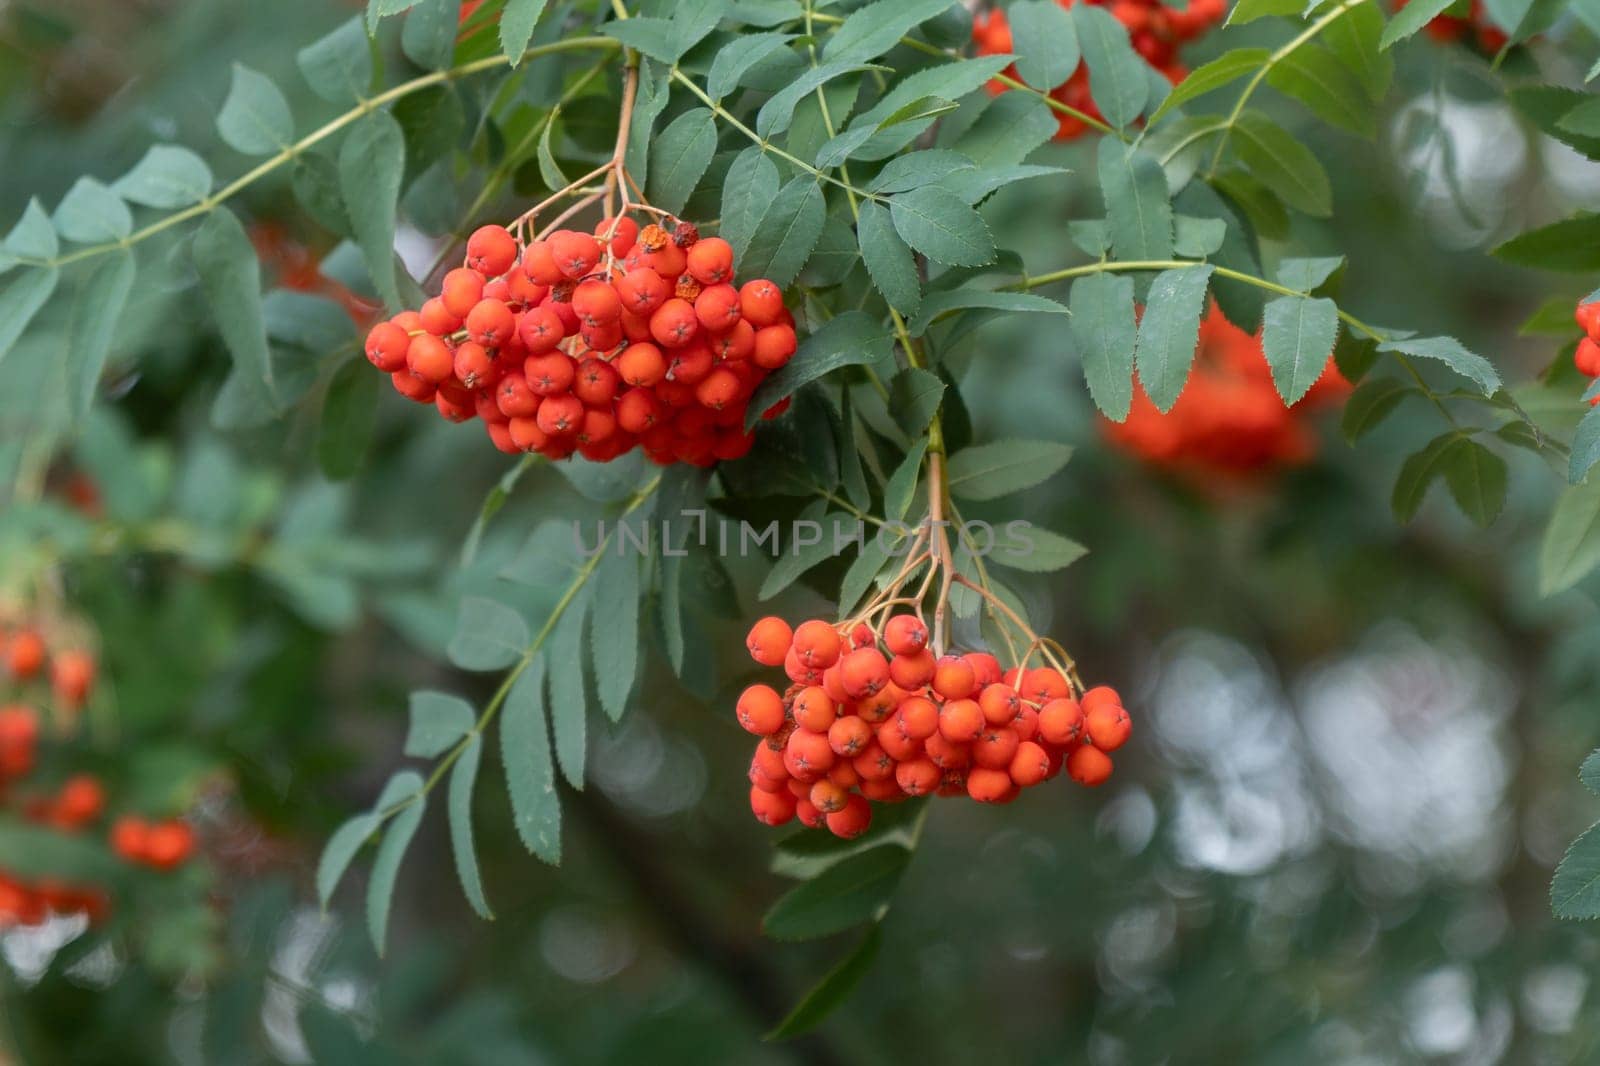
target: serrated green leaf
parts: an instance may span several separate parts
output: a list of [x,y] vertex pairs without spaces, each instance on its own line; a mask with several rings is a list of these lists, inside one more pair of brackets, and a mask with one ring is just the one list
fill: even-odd
[[881,940],[881,927],[875,923],[856,947],[807,992],[802,999],[784,1019],[765,1036],[765,1040],[780,1040],[792,1038],[812,1030],[844,1003],[870,970],[877,956]]
[[546,0],[507,0],[500,19],[500,36],[501,48],[513,67],[518,65],[527,49],[537,22],[546,7]]
[[1360,136],[1370,138],[1376,133],[1376,118],[1372,104],[1363,86],[1333,53],[1321,47],[1305,46],[1287,54],[1269,69],[1266,80],[1269,85],[1303,104],[1313,114],[1329,124]]
[[[816,511],[808,511],[789,526],[789,537],[774,565],[763,581],[757,593],[758,600],[768,600],[788,587],[806,572],[834,557],[836,553],[834,535],[840,529],[851,528],[860,522],[841,511],[823,515],[820,505]],[[799,535],[803,527],[808,534],[814,532],[818,539],[814,542]],[[811,521],[817,523],[814,531],[807,525]]]
[[1159,260],[1172,258],[1173,250],[1173,216],[1165,177],[1158,163],[1143,153],[1107,137],[1101,141],[1098,152],[1098,177],[1107,210],[1107,221],[1112,247],[1118,260]]
[[1375,378],[1362,383],[1347,399],[1341,419],[1341,429],[1347,441],[1353,444],[1378,425],[1407,397],[1421,394],[1419,390],[1393,378]]
[[885,520],[892,522],[904,521],[914,497],[923,459],[926,453],[928,442],[925,437],[914,441],[911,448],[887,481],[884,491]]
[[580,595],[568,609],[552,633],[549,641],[551,719],[558,765],[569,783],[580,791],[584,788],[587,744],[584,638],[590,599],[588,595]]
[[1076,542],[1048,530],[1029,525],[1023,530],[1007,529],[1006,534],[997,538],[989,559],[996,564],[1031,573],[1047,573],[1064,569],[1087,554],[1088,549]]
[[1133,282],[1130,277],[1101,273],[1078,279],[1071,289],[1071,333],[1079,353],[1090,394],[1095,404],[1107,417],[1119,422],[1127,418],[1131,407],[1136,331]]
[[755,125],[756,132],[763,138],[771,138],[786,132],[793,122],[796,106],[823,86],[839,77],[872,69],[869,65],[847,61],[826,63],[807,70],[766,101],[758,112]]
[[76,306],[68,336],[68,348],[64,359],[72,385],[69,390],[70,412],[74,421],[81,421],[88,413],[111,348],[114,334],[130,295],[136,272],[134,257],[130,251],[121,251],[108,256],[94,271],[76,297]]
[[869,191],[881,194],[900,193],[938,182],[956,172],[975,169],[976,165],[971,158],[961,153],[944,149],[930,149],[911,152],[891,159],[867,185]]
[[1600,749],[1589,754],[1580,766],[1579,775],[1580,780],[1586,789],[1600,796]]
[[721,48],[713,60],[707,78],[707,92],[715,100],[720,101],[736,89],[747,72],[784,47],[795,37],[791,34],[771,32],[740,35]]
[[1011,439],[967,447],[955,453],[949,460],[947,478],[949,493],[958,498],[979,501],[998,499],[1040,484],[1063,468],[1074,453],[1071,446],[1051,441]]
[[1541,544],[1538,569],[1540,595],[1549,596],[1572,587],[1600,566],[1600,478],[1594,478],[1584,483],[1568,487],[1558,499]]
[[607,22],[599,28],[599,32],[616,39],[626,46],[669,66],[674,65],[688,46],[680,46],[678,29],[671,20],[654,17],[635,17],[624,21]]
[[891,49],[916,26],[940,14],[952,4],[953,0],[878,0],[851,13],[834,33],[824,48],[822,56],[830,62],[857,62],[875,58]]
[[1064,168],[1043,165],[1025,164],[1014,164],[1004,166],[958,171],[939,180],[938,184],[949,189],[969,205],[976,206],[997,190],[1031,178],[1065,175],[1072,172]]
[[1150,83],[1146,75],[1146,66],[1131,46],[1126,28],[1104,8],[1086,4],[1077,4],[1070,9],[1083,59],[1088,71],[1092,98],[1108,123],[1119,130],[1127,127],[1144,111],[1149,95]]
[[450,661],[464,670],[487,672],[504,669],[522,657],[531,640],[527,625],[519,613],[502,603],[482,597],[464,597],[460,603],[455,630],[448,647]]
[[225,208],[210,213],[197,229],[192,248],[195,268],[221,334],[231,354],[236,375],[261,397],[268,409],[277,409],[277,388],[267,340],[260,290],[260,269],[255,250],[238,219]]
[[217,129],[224,142],[237,151],[249,155],[269,155],[287,147],[293,142],[293,122],[288,103],[279,89],[269,78],[242,64],[234,63],[229,93],[217,117]]
[[419,66],[428,70],[444,70],[452,65],[457,35],[461,29],[460,13],[461,5],[455,0],[422,0],[409,13],[403,21],[401,33],[401,48],[404,55]]
[[31,200],[5,239],[3,246],[7,252],[20,257],[43,260],[54,258],[59,253],[59,238],[54,226],[38,199]]
[[1580,423],[1572,441],[1568,477],[1573,484],[1580,482],[1600,459],[1600,408],[1591,408]]
[[717,134],[712,113],[706,108],[698,108],[681,114],[663,130],[652,143],[649,175],[647,185],[652,203],[670,212],[679,212],[708,168],[716,147]]
[[1344,264],[1344,257],[1286,258],[1280,262],[1276,272],[1278,283],[1303,293],[1313,293],[1331,278]]
[[167,145],[156,145],[151,147],[136,165],[111,187],[124,200],[145,206],[164,209],[177,209],[198,203],[210,194],[213,180],[209,167],[198,155],[183,147]]
[[619,720],[627,705],[638,671],[641,603],[640,560],[624,543],[619,551],[617,543],[610,545],[606,556],[595,569],[590,621],[590,642],[597,696],[601,707],[613,721]]
[[910,859],[910,852],[897,844],[886,844],[847,858],[830,867],[815,878],[792,889],[775,903],[763,920],[763,929],[769,936],[789,940],[808,939],[826,936],[874,919],[886,908]]
[[916,367],[907,367],[898,372],[890,383],[889,407],[897,425],[910,437],[914,439],[925,434],[940,404],[947,385],[935,373]]
[[1554,271],[1590,273],[1600,269],[1600,214],[1580,214],[1570,218],[1525,232],[1494,248],[1491,254],[1505,262]]
[[536,656],[514,683],[501,710],[501,751],[511,802],[514,823],[519,837],[530,852],[551,865],[559,865],[561,857],[561,833],[560,808],[550,747],[544,691],[546,665],[543,656]]
[[826,209],[823,194],[812,176],[802,174],[790,180],[766,206],[750,237],[743,261],[740,265],[741,277],[766,277],[780,287],[787,286],[799,272],[816,247],[826,220]]
[[1269,16],[1286,17],[1298,16],[1304,5],[1303,0],[1240,0],[1234,6],[1225,23],[1228,26],[1242,25],[1260,18]]
[[1199,218],[1183,215],[1174,215],[1174,254],[1186,258],[1206,258],[1220,250],[1227,235],[1227,224],[1221,219]]
[[412,771],[401,771],[390,780],[397,793],[401,790],[393,783],[403,778],[410,799],[389,821],[383,832],[368,883],[367,900],[368,929],[374,946],[380,956],[384,953],[390,911],[399,868],[425,813],[426,796],[422,789],[422,779]]
[[367,812],[348,819],[330,836],[319,858],[315,879],[320,905],[326,909],[336,888],[355,856],[381,824],[375,813]]
[[1268,62],[1271,53],[1265,48],[1242,48],[1229,51],[1191,71],[1172,91],[1151,116],[1150,122],[1152,126],[1170,111],[1195,98],[1225,86],[1259,69]]
[[923,302],[921,311],[909,327],[912,334],[920,336],[937,320],[953,311],[968,309],[984,309],[1013,313],[1035,313],[1066,314],[1068,309],[1055,301],[1035,294],[985,290],[966,287],[931,292]]
[[1337,308],[1331,300],[1323,298],[1280,297],[1268,303],[1264,313],[1262,340],[1264,352],[1276,387],[1285,404],[1291,406],[1299,401],[1324,372],[1337,338],[1339,322]]
[[1141,384],[1158,409],[1165,412],[1175,404],[1187,380],[1196,353],[1200,317],[1205,307],[1206,289],[1213,271],[1211,265],[1165,270],[1154,279],[1137,332],[1135,361]]
[[4,360],[18,339],[54,292],[59,280],[60,272],[56,267],[36,268],[26,270],[10,281],[0,293],[0,363]]
[[1234,124],[1232,142],[1238,157],[1256,178],[1289,206],[1315,217],[1327,217],[1332,211],[1331,188],[1327,174],[1315,156],[1305,144],[1259,113],[1246,111]]
[[1453,337],[1408,338],[1386,341],[1377,346],[1378,352],[1391,352],[1442,363],[1453,371],[1476,384],[1484,396],[1491,396],[1501,388],[1501,381],[1496,370],[1486,359],[1470,351]]
[[1054,89],[1066,82],[1078,66],[1080,57],[1075,23],[1068,11],[1051,0],[1021,0],[1006,9],[1012,31],[1017,70],[1023,81],[1036,88],[1047,91]]
[[317,445],[317,452],[320,468],[331,481],[350,479],[361,467],[375,430],[378,402],[381,395],[381,378],[363,358],[344,362],[331,380],[323,406]]
[[403,132],[392,115],[378,110],[354,126],[341,147],[338,164],[340,187],[356,239],[376,290],[390,311],[398,311],[405,305],[399,290],[394,248],[399,193],[405,168],[405,145]]
[[1384,14],[1379,4],[1363,4],[1350,5],[1343,15],[1327,25],[1321,35],[1322,41],[1356,78],[1373,102],[1383,100],[1393,79],[1394,64],[1392,57],[1380,50],[1379,43],[1384,26]]
[[486,920],[492,920],[494,916],[487,901],[476,856],[472,820],[472,798],[477,775],[481,762],[483,741],[481,736],[473,735],[467,741],[450,772],[447,801],[449,830],[453,857],[460,882],[469,904],[478,915]]
[[375,32],[380,20],[384,17],[403,12],[415,6],[420,0],[368,0],[366,7],[366,17],[369,34]]
[[1422,449],[1408,457],[1402,465],[1392,493],[1391,505],[1397,520],[1408,523],[1415,516],[1432,484],[1444,475],[1448,453],[1461,438],[1459,431],[1451,431],[1437,437]]
[[779,190],[779,174],[776,166],[759,146],[751,146],[740,153],[729,168],[723,182],[722,207],[719,234],[733,246],[741,277],[750,276],[743,258],[749,242],[767,207],[776,197]]
[[1474,440],[1464,437],[1447,451],[1444,460],[1446,482],[1458,506],[1479,527],[1488,527],[1503,509],[1507,484],[1507,466],[1504,460]]
[[129,208],[111,188],[92,178],[80,177],[63,197],[54,214],[54,224],[61,236],[71,242],[87,244],[117,241],[131,234],[133,222]]
[[367,35],[361,18],[356,15],[329,33],[296,53],[296,62],[308,85],[321,98],[335,104],[353,103],[364,97],[371,83],[373,71],[372,57]]
[[893,338],[887,327],[870,315],[859,311],[847,311],[829,320],[800,343],[795,355],[788,364],[765,379],[748,404],[746,428],[753,426],[767,409],[803,386],[840,367],[875,362],[888,354]]
[[476,720],[476,715],[471,705],[461,698],[433,691],[412,692],[409,702],[409,727],[403,750],[406,755],[413,758],[430,759],[439,757],[473,730]]
[[1556,917],[1566,919],[1592,919],[1600,916],[1600,825],[1592,826],[1577,838],[1565,854],[1557,867],[1551,887],[1551,904]]
[[1379,38],[1379,49],[1386,50],[1399,41],[1410,37],[1419,31],[1429,22],[1450,7],[1454,0],[1411,0],[1405,6],[1394,13],[1385,26]]
[[921,284],[912,252],[893,227],[889,210],[875,201],[865,201],[860,204],[857,229],[860,251],[868,275],[890,306],[907,315],[915,315],[922,302]]
[[938,186],[925,186],[896,195],[890,199],[890,214],[896,230],[908,245],[936,262],[950,266],[979,266],[993,261],[995,254],[994,239],[982,217],[955,194]]

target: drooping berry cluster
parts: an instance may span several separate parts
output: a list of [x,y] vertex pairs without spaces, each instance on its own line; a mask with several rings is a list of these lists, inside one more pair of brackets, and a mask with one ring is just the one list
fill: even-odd
[[763,378],[788,362],[798,347],[794,324],[778,285],[760,278],[735,286],[733,247],[720,238],[700,238],[693,224],[670,220],[671,229],[625,216],[601,221],[592,234],[562,228],[523,246],[504,226],[485,226],[470,236],[464,265],[445,274],[440,295],[373,328],[366,340],[367,359],[390,376],[397,391],[420,403],[431,403],[452,422],[481,417],[496,447],[508,453],[537,452],[554,459],[579,454],[606,462],[640,445],[651,460],[664,465],[679,461],[701,466],[745,455],[754,441],[744,428],[747,405]]
[[[1158,0],[1082,0],[1108,9],[1128,30],[1133,48],[1175,85],[1189,73],[1178,57],[1180,46],[1204,34],[1227,15],[1227,0],[1191,0],[1182,11]],[[980,12],[974,18],[973,37],[978,55],[1004,55],[1014,53],[1013,32],[1004,10]],[[1091,97],[1087,67],[1082,62],[1066,82],[1050,91],[1050,97],[1097,119],[1104,118]],[[1090,128],[1073,115],[1058,113],[1057,140],[1070,140],[1085,133]],[[1009,90],[1003,82],[991,81],[989,90],[996,94]],[[1071,8],[1076,0],[1056,0],[1060,7]],[[1020,78],[1013,65],[1004,72],[1014,79]]]
[[[1574,362],[1580,373],[1592,379],[1600,378],[1600,300],[1579,302],[1575,311],[1575,320],[1585,334],[1579,341],[1574,354]],[[1600,394],[1590,401],[1591,405],[1600,405]]]
[[1315,457],[1318,439],[1308,416],[1317,409],[1340,402],[1351,388],[1330,358],[1321,376],[1295,405],[1287,407],[1274,386],[1259,334],[1252,335],[1231,324],[1214,305],[1202,322],[1194,367],[1181,395],[1169,412],[1161,413],[1136,381],[1129,418],[1119,424],[1102,418],[1102,429],[1108,439],[1154,464],[1203,475],[1246,475],[1303,464]]
[[812,619],[793,629],[780,617],[761,618],[748,633],[747,648],[756,663],[785,669],[789,682],[782,692],[764,683],[745,688],[735,707],[739,725],[759,737],[749,769],[751,809],[759,821],[776,826],[794,818],[849,839],[865,831],[871,822],[871,801],[890,802],[921,795],[965,795],[984,803],[1005,803],[1063,770],[1082,785],[1098,785],[1110,777],[1113,751],[1127,741],[1132,726],[1116,692],[1104,686],[1080,693],[1075,680],[1050,667],[1003,669],[995,656],[982,652],[937,657],[929,646],[929,629],[916,614],[890,615],[879,630],[865,623],[845,627]]
[[[1494,55],[1502,49],[1509,39],[1506,33],[1493,22],[1483,0],[1456,0],[1442,13],[1431,19],[1424,28],[1424,32],[1435,41],[1445,44],[1459,43],[1469,45],[1484,55]],[[1394,7],[1398,13],[1410,0],[1397,0]]]
[[[94,831],[107,813],[106,791],[99,778],[87,773],[69,773],[56,784],[32,782],[36,772],[45,777],[62,758],[52,757],[41,770],[39,749],[45,733],[45,708],[49,709],[50,737],[66,739],[75,731],[78,714],[90,697],[98,669],[93,654],[76,646],[52,651],[41,626],[25,624],[0,630],[0,814],[9,811],[34,824],[65,835]],[[58,880],[30,880],[0,868],[0,930],[15,925],[39,925],[54,915],[83,915],[96,922],[109,912],[110,901],[104,887],[68,884]],[[123,818],[108,831],[112,850],[129,862],[138,862],[165,870],[178,866],[194,852],[194,832],[184,821],[173,819],[147,827],[135,819]],[[140,825],[142,834],[136,843],[125,826]]]

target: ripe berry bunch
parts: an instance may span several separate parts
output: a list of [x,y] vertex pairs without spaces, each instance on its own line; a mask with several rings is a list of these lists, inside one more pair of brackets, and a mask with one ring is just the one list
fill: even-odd
[[[1578,343],[1574,356],[1575,364],[1580,373],[1592,379],[1600,377],[1600,300],[1578,303],[1575,312],[1575,320],[1585,335]],[[1600,395],[1590,401],[1591,405],[1600,405]]]
[[1204,476],[1244,476],[1307,463],[1315,456],[1318,440],[1308,417],[1316,409],[1340,402],[1351,388],[1331,360],[1309,391],[1292,407],[1286,407],[1277,391],[1258,335],[1249,334],[1231,324],[1214,305],[1202,322],[1194,368],[1176,404],[1163,414],[1136,382],[1130,416],[1121,424],[1102,419],[1101,425],[1106,438],[1154,464]]
[[930,630],[916,613],[889,614],[878,628],[865,622],[839,625],[814,618],[793,629],[777,616],[760,619],[749,632],[746,645],[755,662],[785,670],[787,686],[752,685],[740,695],[735,711],[739,725],[759,738],[749,769],[751,807],[758,821],[777,826],[795,818],[848,839],[866,831],[871,821],[870,801],[891,802],[922,795],[965,796],[983,803],[1008,803],[1022,791],[1065,771],[1073,780],[1090,787],[1106,781],[1113,768],[1109,754],[1127,742],[1132,725],[1116,691],[1104,686],[1083,691],[1075,678],[1049,667],[1003,669],[996,657],[984,652],[937,656],[930,646]]
[[110,834],[110,843],[113,851],[125,861],[164,871],[175,869],[192,857],[196,848],[196,835],[188,822],[181,819],[150,821],[134,816],[123,816],[113,824]]
[[[1134,50],[1175,85],[1189,73],[1179,59],[1180,46],[1204,34],[1227,15],[1227,0],[1193,0],[1181,11],[1158,0],[1082,0],[1108,9],[1128,29]],[[1001,55],[1014,53],[1012,30],[1004,10],[980,12],[974,17],[973,38],[979,55]],[[1091,97],[1087,67],[1081,63],[1068,80],[1050,92],[1052,98],[1094,118],[1104,118]],[[1057,140],[1072,140],[1090,129],[1077,117],[1058,113]],[[1009,90],[1003,82],[991,81],[989,90],[996,94]],[[1071,8],[1076,0],[1056,0],[1060,7]],[[1020,78],[1013,65],[1004,72],[1014,79]]]
[[405,397],[432,405],[451,422],[481,417],[495,446],[506,453],[536,452],[557,460],[577,453],[596,461],[612,460],[639,445],[658,464],[681,462],[704,466],[745,455],[754,439],[743,427],[748,403],[765,376],[786,364],[798,347],[794,324],[778,285],[761,278],[736,285],[733,248],[719,237],[701,238],[695,226],[666,216],[642,226],[627,212],[602,220],[592,233],[558,228],[524,244],[503,226],[477,229],[468,243],[464,265],[445,274],[440,295],[371,329],[365,353]]
[[[1470,45],[1484,55],[1495,55],[1507,42],[1509,36],[1492,21],[1484,0],[1456,0],[1442,13],[1431,19],[1423,29],[1431,39],[1443,44],[1461,43]],[[1403,9],[1410,0],[1396,0],[1395,11]]]

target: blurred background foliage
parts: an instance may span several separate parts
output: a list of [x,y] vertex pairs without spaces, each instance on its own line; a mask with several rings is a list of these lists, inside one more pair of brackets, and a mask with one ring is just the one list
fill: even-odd
[[[1138,734],[1111,785],[1092,794],[1048,787],[1007,808],[936,804],[887,924],[876,963],[853,1000],[816,1034],[785,1045],[758,1041],[848,942],[788,946],[760,936],[760,914],[786,884],[745,807],[745,738],[725,709],[750,675],[740,641],[762,568],[742,565],[702,603],[697,691],[651,660],[624,725],[596,725],[586,791],[565,790],[566,863],[552,870],[522,853],[500,790],[479,790],[478,841],[496,922],[478,922],[460,899],[442,822],[427,820],[397,892],[389,958],[380,963],[359,928],[359,874],[325,914],[308,901],[314,856],[335,824],[368,803],[395,764],[412,686],[485,697],[484,680],[440,666],[460,594],[490,587],[542,519],[594,509],[548,468],[529,471],[469,567],[456,567],[458,547],[507,462],[470,430],[418,416],[386,391],[362,477],[334,487],[321,476],[311,413],[219,436],[208,415],[227,363],[182,286],[129,311],[117,328],[144,331],[146,353],[81,442],[50,465],[95,476],[111,513],[99,520],[14,506],[0,522],[0,559],[20,569],[59,549],[66,595],[99,628],[118,718],[92,755],[119,779],[182,782],[199,810],[213,871],[201,932],[163,953],[59,924],[2,936],[5,1046],[25,1063],[1019,1062],[1586,1062],[1600,1055],[1594,927],[1552,919],[1547,884],[1564,847],[1600,807],[1577,783],[1575,767],[1600,741],[1597,579],[1549,601],[1536,596],[1533,556],[1560,479],[1538,455],[1516,452],[1506,516],[1483,532],[1436,498],[1410,526],[1396,525],[1386,503],[1398,462],[1437,431],[1425,415],[1395,419],[1351,449],[1328,417],[1316,461],[1276,476],[1208,483],[1154,469],[1105,445],[1060,323],[1045,315],[995,323],[970,336],[956,363],[976,437],[1047,436],[1079,447],[1067,471],[1013,505],[1092,548],[1088,559],[1025,590],[1034,620],[1137,707]],[[1501,83],[1528,74],[1421,38],[1404,47],[1377,148],[1322,128],[1305,133],[1335,180],[1334,222],[1296,219],[1288,245],[1350,257],[1341,298],[1370,320],[1456,333],[1516,382],[1554,361],[1559,339],[1517,336],[1517,326],[1549,297],[1571,304],[1586,288],[1495,263],[1482,250],[1532,224],[1600,203],[1600,171],[1514,116]],[[235,60],[296,88],[293,53],[355,10],[321,1],[13,0],[0,12],[0,219],[16,218],[32,195],[53,203],[79,174],[120,175],[154,139],[197,146],[225,177],[238,162],[206,144]],[[1002,191],[985,211],[1000,240],[1040,271],[1065,259],[1065,220],[1096,213],[1089,183],[1047,182]],[[272,179],[239,201],[250,224],[316,259],[335,245]],[[21,347],[0,368],[7,476],[41,462],[29,452],[30,354]],[[826,611],[830,585],[800,583],[778,605],[790,617]],[[1560,49],[1534,46],[1545,78],[1582,76]],[[1048,148],[1043,161],[1093,172],[1082,143]],[[296,115],[329,110],[300,88]]]

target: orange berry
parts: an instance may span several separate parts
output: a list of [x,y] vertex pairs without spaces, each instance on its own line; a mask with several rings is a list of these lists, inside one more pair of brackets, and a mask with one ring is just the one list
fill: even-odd
[[1050,772],[1050,759],[1044,748],[1029,739],[1020,743],[1009,765],[1009,776],[1016,785],[1023,788],[1038,784],[1047,778]]
[[510,308],[501,300],[486,298],[478,302],[465,318],[465,327],[471,339],[489,348],[497,348],[509,342],[517,333],[517,320]]
[[141,819],[130,815],[118,818],[111,828],[109,839],[112,850],[122,859],[129,862],[142,862],[144,858],[151,828]]
[[793,636],[793,647],[796,655],[805,663],[820,670],[825,670],[839,660],[842,641],[836,629],[822,620],[808,620],[795,629]]
[[1007,770],[1020,744],[1020,740],[1015,731],[1006,727],[988,727],[974,742],[972,752],[973,761],[977,766],[997,770]]
[[843,809],[826,815],[826,825],[833,834],[844,839],[852,839],[859,836],[869,828],[871,820],[871,807],[866,798],[860,795],[849,795]]
[[517,259],[517,242],[504,227],[496,225],[486,225],[475,231],[469,238],[466,249],[466,265],[487,278],[497,277],[505,273]]
[[1013,720],[1021,706],[1021,701],[1016,691],[1009,685],[1002,683],[993,683],[983,688],[979,696],[979,704],[985,719],[991,725],[1003,725]]
[[973,668],[976,686],[978,690],[1001,681],[1001,667],[995,656],[986,652],[969,652],[962,658]]
[[849,758],[854,757],[865,750],[872,741],[872,729],[868,723],[857,715],[848,715],[837,718],[828,728],[828,738],[830,746],[838,756]]
[[1578,304],[1575,310],[1575,319],[1579,327],[1592,339],[1600,335],[1600,301],[1591,301]]
[[736,716],[741,726],[750,733],[762,736],[770,736],[782,728],[786,717],[782,699],[774,689],[764,684],[756,684],[745,689],[736,704]]
[[81,706],[85,700],[96,676],[96,662],[88,652],[80,650],[66,650],[54,656],[51,663],[52,686],[55,697],[64,707],[73,708]]
[[890,719],[880,724],[875,735],[878,744],[888,756],[897,762],[908,761],[917,757],[924,750],[922,741],[908,736],[901,728],[898,720]]
[[785,747],[784,762],[791,777],[803,782],[813,781],[827,772],[832,766],[836,758],[826,735],[798,728],[790,735]]
[[1085,716],[1085,728],[1089,738],[1095,747],[1106,752],[1115,751],[1126,743],[1131,733],[1131,720],[1126,710],[1119,705],[1115,706],[1100,704]]
[[577,280],[586,276],[594,270],[602,255],[600,243],[591,235],[568,230],[560,230],[550,235],[547,241],[555,265],[567,279]]
[[11,676],[18,681],[27,681],[37,674],[44,664],[46,656],[46,648],[43,638],[36,632],[30,629],[23,629],[13,635],[6,649],[6,665]]
[[893,776],[895,761],[876,741],[872,739],[850,763],[863,781],[881,780]]
[[659,383],[665,377],[667,366],[665,358],[659,347],[652,343],[634,343],[625,348],[616,361],[616,367],[625,383],[633,386],[650,387]]
[[1041,706],[1053,699],[1069,696],[1071,690],[1065,678],[1056,670],[1046,667],[1027,670],[1019,687],[1019,693],[1023,699]]
[[756,330],[751,361],[763,369],[776,370],[787,364],[797,350],[798,342],[793,326],[782,324]]
[[765,666],[780,666],[792,643],[793,631],[784,620],[775,616],[769,616],[759,620],[753,625],[746,638],[746,646],[753,660]]
[[1049,700],[1039,711],[1038,728],[1040,736],[1048,743],[1056,745],[1074,744],[1081,736],[1085,720],[1082,705],[1069,697]]
[[711,286],[720,285],[732,279],[734,255],[731,245],[724,239],[717,237],[703,238],[691,246],[686,254],[686,269],[691,276],[704,285]]
[[782,291],[772,282],[765,279],[757,279],[746,283],[740,290],[741,315],[759,329],[774,325],[782,320],[785,312]]
[[367,335],[364,351],[370,363],[381,371],[393,373],[406,367],[406,355],[411,339],[405,330],[392,321],[378,323]]
[[932,681],[933,688],[940,696],[948,700],[964,699],[972,695],[975,690],[975,674],[970,664],[960,657],[947,655],[937,662]]
[[750,803],[752,811],[757,820],[769,826],[776,827],[787,823],[795,817],[797,804],[796,799],[786,791],[772,793],[753,785],[750,794]]
[[483,297],[485,280],[483,275],[472,269],[463,267],[454,269],[447,273],[442,280],[439,299],[446,310],[458,319],[464,319]]
[[663,304],[672,294],[672,288],[661,275],[647,267],[640,266],[633,269],[615,281],[614,287],[625,310],[635,315],[648,316]]
[[902,791],[911,796],[924,795],[936,789],[942,777],[942,771],[930,760],[925,757],[901,763],[895,768],[895,779]]
[[1086,715],[1099,707],[1121,707],[1121,700],[1119,694],[1109,686],[1098,686],[1085,691],[1081,700],[1081,704]]
[[916,615],[902,614],[890,618],[884,629],[884,642],[889,651],[895,656],[914,655],[926,649],[929,637],[927,626]]
[[987,723],[980,703],[969,698],[947,701],[938,712],[938,731],[949,741],[963,744],[973,742],[983,732]]
[[688,301],[675,297],[664,302],[650,315],[650,330],[653,337],[663,348],[680,348],[690,343],[700,331],[700,324],[693,307]]
[[876,648],[858,648],[841,659],[841,682],[846,691],[852,698],[859,699],[871,696],[883,689],[890,681],[888,662]]
[[895,655],[889,662],[890,677],[896,685],[909,690],[921,689],[933,679],[936,667],[936,661],[931,650],[923,649],[916,652]]
[[895,721],[901,733],[913,740],[924,740],[940,730],[941,710],[931,701],[922,697],[912,697],[900,703],[895,714]]
[[632,218],[625,215],[617,218],[608,217],[601,220],[594,229],[594,236],[603,241],[609,236],[609,248],[614,256],[626,256],[635,245],[639,232],[638,223]]
[[1014,785],[1008,772],[1004,770],[984,767],[975,767],[966,773],[966,786],[968,795],[974,800],[981,803],[999,803],[1006,799]]
[[843,809],[848,797],[848,792],[830,779],[823,779],[812,784],[808,798],[810,803],[823,814],[831,814]]
[[1094,746],[1082,746],[1071,752],[1066,761],[1067,772],[1072,779],[1080,784],[1091,787],[1099,785],[1109,778],[1114,766],[1109,755]]
[[714,285],[701,291],[694,299],[694,306],[697,319],[706,330],[715,333],[728,331],[740,320],[738,292],[730,285]]
[[1589,377],[1595,377],[1600,376],[1600,345],[1591,338],[1586,336],[1579,341],[1574,356],[1574,363],[1580,373]]
[[188,860],[195,849],[195,835],[191,826],[186,822],[179,820],[170,820],[150,825],[145,842],[144,861],[159,870],[171,870]]
[[838,708],[822,687],[813,685],[804,689],[795,696],[793,704],[793,716],[795,721],[801,728],[817,733],[827,733],[838,717]]

